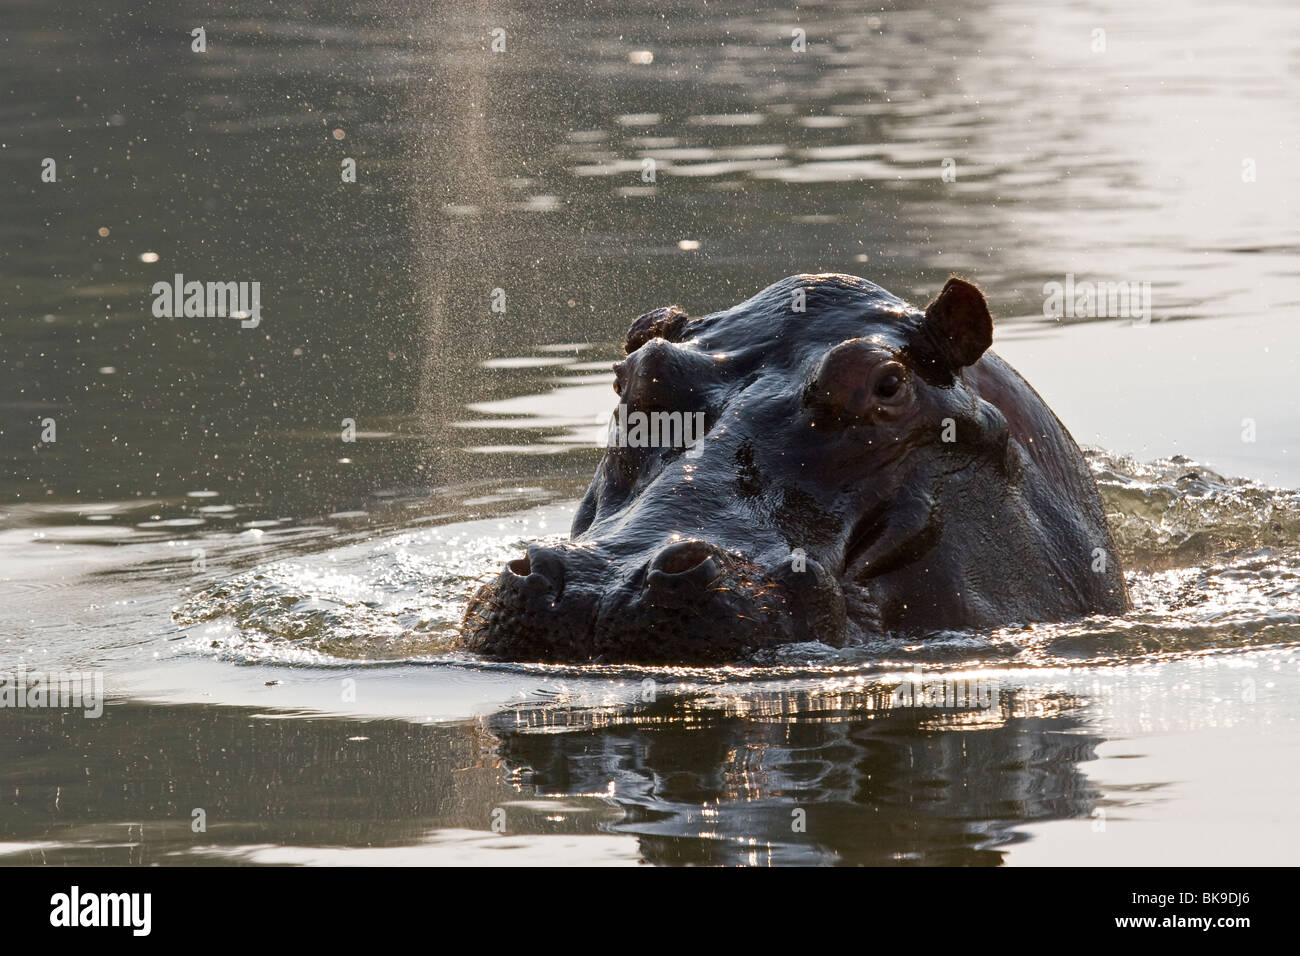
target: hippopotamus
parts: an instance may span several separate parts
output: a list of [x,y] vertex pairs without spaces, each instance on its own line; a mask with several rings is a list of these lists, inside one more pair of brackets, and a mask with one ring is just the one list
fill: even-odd
[[862,278],[837,273],[786,277],[733,308],[694,318],[672,305],[634,319],[615,369],[616,427],[574,519],[568,542],[532,545],[471,597],[461,629],[468,648],[488,657],[535,661],[710,665],[775,657],[765,649],[809,641],[842,648],[884,638],[1121,613],[1129,606],[1124,579],[1094,480],[1082,453],[1058,418],[1023,378],[991,350],[992,320],[984,294],[970,281],[953,275],[923,311]]

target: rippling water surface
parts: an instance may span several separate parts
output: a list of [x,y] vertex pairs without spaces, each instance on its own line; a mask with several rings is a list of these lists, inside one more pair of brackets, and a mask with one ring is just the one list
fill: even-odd
[[[766,651],[748,665],[728,669],[727,677],[774,673],[852,673],[923,664],[965,668],[1009,664],[1027,667],[1110,664],[1170,658],[1187,653],[1300,643],[1300,493],[1276,489],[1243,479],[1229,480],[1184,458],[1142,464],[1096,452],[1090,457],[1107,501],[1133,599],[1133,611],[1121,617],[1096,616],[1080,621],[939,634],[917,643],[891,637],[838,649],[815,642]],[[457,628],[471,589],[533,541],[563,541],[574,510],[570,504],[543,503],[511,516],[368,535],[353,544],[255,566],[195,592],[173,611],[180,629],[171,652],[207,654],[238,661],[337,665],[353,661],[474,662],[458,648]],[[644,668],[519,664],[520,670],[575,675],[641,673]],[[513,496],[546,498],[544,488],[512,489]],[[470,498],[475,503],[510,497],[493,495]]]
[[[4,7],[0,155],[6,187],[0,273],[0,670],[96,669],[113,700],[103,715],[0,708],[0,862],[1154,863],[1290,862],[1300,776],[1300,404],[1296,400],[1300,251],[1292,160],[1300,146],[1300,12],[1286,3],[1021,4],[1013,2],[766,7],[754,4],[481,3],[226,5],[103,2],[62,12],[33,1]],[[1131,614],[831,649],[814,641],[723,669],[496,665],[459,649],[454,628],[470,590],[530,541],[562,539],[594,464],[623,331],[636,314],[674,301],[696,315],[731,305],[780,277],[805,270],[859,273],[920,304],[955,270],[981,282],[999,319],[995,348],[1022,371],[1089,451],[1130,579]],[[153,317],[150,286],[174,275],[262,282],[263,323]],[[1043,317],[1043,285],[1066,278],[1151,283],[1151,320]],[[189,52],[189,31],[204,23],[209,52]],[[490,53],[488,30],[506,29],[507,53]],[[358,182],[339,181],[343,159],[357,159]],[[58,182],[39,181],[45,157],[58,161]],[[209,830],[191,831],[193,808],[206,808]]]

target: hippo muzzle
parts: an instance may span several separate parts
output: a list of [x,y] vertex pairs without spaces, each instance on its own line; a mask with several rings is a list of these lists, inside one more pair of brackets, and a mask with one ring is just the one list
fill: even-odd
[[511,562],[471,599],[464,626],[471,647],[485,655],[512,659],[644,663],[720,663],[735,660],[758,647],[816,639],[839,647],[845,640],[844,596],[837,582],[816,560],[791,556],[774,568],[763,568],[743,556],[699,539],[682,539],[668,543],[644,560],[619,560],[596,548],[564,544],[556,547],[529,546],[527,556]]
[[1128,607],[1123,580],[1090,471],[1069,435],[1024,380],[988,350],[993,327],[983,295],[970,283],[953,278],[926,311],[916,310],[866,280],[835,274],[785,279],[732,309],[693,320],[675,306],[645,314],[631,324],[614,386],[620,398],[603,458],[576,515],[569,542],[531,546],[470,599],[461,631],[469,648],[487,656],[517,660],[662,664],[713,664],[735,661],[774,645],[815,641],[837,647],[889,632],[917,632],[1061,618]]

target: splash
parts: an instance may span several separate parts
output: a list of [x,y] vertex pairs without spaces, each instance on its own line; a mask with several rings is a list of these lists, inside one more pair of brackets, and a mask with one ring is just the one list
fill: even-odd
[[673,676],[728,680],[747,675],[782,676],[921,667],[959,669],[1114,665],[1254,647],[1300,645],[1300,492],[1271,488],[1249,480],[1228,478],[1181,456],[1146,463],[1096,450],[1088,452],[1126,568],[1133,609],[1123,616],[1098,615],[1074,621],[933,634],[923,639],[882,638],[840,650],[815,642],[769,649],[734,667],[709,669],[488,664],[459,649],[457,629],[469,594],[529,542],[563,541],[572,508],[547,503],[503,520],[479,520],[418,529],[256,567],[196,594],[173,612],[186,651],[235,660],[325,666],[364,663],[440,663],[583,675],[668,673]]

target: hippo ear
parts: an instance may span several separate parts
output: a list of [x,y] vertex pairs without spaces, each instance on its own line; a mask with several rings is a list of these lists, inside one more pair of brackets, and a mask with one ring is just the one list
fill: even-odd
[[937,297],[926,309],[924,326],[928,343],[937,353],[936,358],[952,372],[976,362],[992,343],[992,319],[983,293],[972,283],[954,276],[949,279]]
[[689,318],[685,311],[676,306],[669,306],[646,313],[634,320],[628,331],[624,346],[625,354],[631,354],[648,341],[657,337],[670,341],[679,341],[682,332]]

